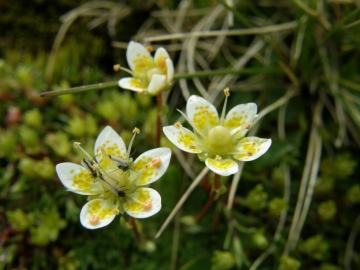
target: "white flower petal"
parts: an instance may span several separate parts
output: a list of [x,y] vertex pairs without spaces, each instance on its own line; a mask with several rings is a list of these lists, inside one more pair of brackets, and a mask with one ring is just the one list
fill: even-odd
[[219,120],[218,113],[214,105],[213,105],[203,98],[198,96],[192,95],[189,99],[187,103],[186,110],[187,115],[191,125],[193,126],[196,131],[201,133],[202,136],[206,136],[211,128],[219,125]]
[[227,176],[233,174],[235,174],[238,170],[238,165],[234,160],[228,159],[222,159],[218,161],[214,159],[208,158],[205,161],[206,166],[211,170],[217,174],[221,175],[222,176]]
[[140,186],[149,184],[159,179],[166,171],[169,165],[171,157],[171,150],[168,148],[157,148],[146,152],[139,156],[131,167],[131,169],[140,173],[140,175],[137,180],[136,185]]
[[142,70],[146,70],[153,67],[154,66],[154,62],[152,57],[150,53],[142,44],[132,41],[130,41],[126,52],[126,56],[128,64],[132,70],[136,73],[141,73]]
[[[160,195],[156,190],[149,188],[139,188],[129,197],[127,197],[124,206],[125,211],[131,216],[137,218],[146,218],[151,216],[159,212],[161,208],[161,199]],[[136,200],[132,200],[133,197]]]
[[234,154],[234,158],[243,161],[251,161],[256,159],[263,155],[269,148],[271,144],[271,139],[264,139],[256,137],[246,137],[239,142],[237,146],[237,154]]
[[168,84],[171,84],[174,76],[174,66],[172,61],[169,57],[168,59],[166,59],[167,75],[167,80]]
[[154,74],[153,76],[152,74],[151,80],[148,87],[148,93],[152,95],[157,95],[164,91],[168,90],[168,87],[166,75]]
[[118,83],[121,88],[131,90],[138,92],[141,92],[146,91],[146,88],[143,88],[142,85],[141,81],[139,79],[129,78],[131,77],[128,77],[120,79]]
[[85,228],[92,229],[97,229],[105,226],[112,222],[118,212],[117,207],[113,204],[109,203],[107,200],[99,199],[94,199],[85,204],[82,209],[80,213],[80,219],[81,223]]
[[[109,126],[106,126],[99,135],[96,140],[94,150],[95,154],[99,154],[98,153],[97,151],[100,146],[102,146],[107,154],[110,155],[122,157],[127,154],[126,153],[126,147],[124,142],[120,136]],[[101,155],[96,157],[100,163],[101,160]]]
[[241,127],[237,133],[235,138],[240,138],[244,136],[248,129],[250,128],[253,121],[256,116],[257,112],[257,105],[254,103],[249,103],[245,104],[241,104],[236,106],[229,111],[226,116],[224,123],[224,127],[229,128],[227,129],[232,130]]
[[83,167],[74,163],[67,162],[61,163],[56,165],[56,170],[59,178],[62,183],[68,190],[78,194],[87,195],[94,195],[103,192],[103,190],[99,182],[95,181],[88,171]]
[[170,57],[168,53],[164,48],[161,47],[157,49],[155,53],[154,58],[155,65],[163,69],[164,68],[166,67],[166,62],[165,64],[166,59],[169,59]]
[[166,137],[175,145],[180,149],[187,152],[192,153],[201,153],[202,151],[199,146],[198,139],[194,133],[187,129],[188,128],[182,127],[178,128],[174,126],[165,126],[167,127],[163,127],[163,131]]

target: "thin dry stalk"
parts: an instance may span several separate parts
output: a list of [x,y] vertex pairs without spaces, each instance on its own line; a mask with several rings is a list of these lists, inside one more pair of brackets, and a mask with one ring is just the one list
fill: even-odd
[[194,189],[201,181],[205,175],[209,172],[209,168],[205,166],[204,168],[194,181],[192,183],[184,194],[178,202],[174,208],[161,227],[155,236],[155,238],[158,238],[162,233],[176,214],[182,206],[189,196]]

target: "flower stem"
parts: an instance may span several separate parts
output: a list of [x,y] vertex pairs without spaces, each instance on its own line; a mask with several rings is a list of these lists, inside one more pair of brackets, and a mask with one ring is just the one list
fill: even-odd
[[263,73],[270,74],[279,75],[284,73],[284,71],[276,67],[268,67],[264,68],[260,67],[262,68],[254,68],[232,69],[223,69],[219,70],[203,71],[192,73],[179,73],[175,75],[173,79],[175,80],[184,79],[199,78],[204,77],[209,77],[221,75],[235,74],[240,75],[247,75]]
[[135,222],[135,218],[130,216],[129,223],[132,229],[137,240],[140,240],[141,238]]
[[217,192],[219,189],[221,184],[220,181],[220,175],[216,174],[215,175],[214,189],[212,192],[208,200],[202,209],[195,218],[195,221],[193,222],[197,223],[203,216],[207,211],[214,201],[216,197],[217,193]]
[[101,83],[76,87],[58,90],[49,91],[40,93],[40,96],[43,97],[50,97],[64,95],[69,94],[73,94],[86,91],[95,90],[101,90],[105,88],[113,87],[118,86],[118,81],[113,81],[111,82]]
[[158,96],[157,94],[157,133],[156,137],[157,147],[160,147],[161,135],[161,123],[162,105],[162,95],[161,92]]
[[192,183],[184,194],[179,201],[170,214],[167,218],[158,232],[155,236],[155,238],[158,238],[162,233],[165,229],[169,223],[176,214],[186,200],[194,189],[201,181],[206,174],[208,173],[209,169],[208,167],[204,167],[204,168],[194,181]]

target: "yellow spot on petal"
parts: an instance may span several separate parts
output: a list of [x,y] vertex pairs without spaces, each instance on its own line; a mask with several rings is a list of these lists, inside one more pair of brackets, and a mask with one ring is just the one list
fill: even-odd
[[135,200],[130,202],[130,203],[125,204],[125,210],[134,214],[137,214],[144,211],[144,210],[148,210],[151,209],[152,203],[152,202],[149,191],[145,189],[138,189],[136,195],[137,193],[136,202]]
[[114,214],[114,207],[107,207],[101,204],[102,200],[93,200],[92,202],[88,204],[89,210],[89,214],[92,216],[96,216],[101,220],[107,219],[112,217]]
[[180,131],[178,137],[178,144],[182,144],[185,149],[187,149],[191,150],[196,149],[196,140],[195,135],[191,133],[187,133]]
[[233,112],[231,117],[225,121],[224,126],[224,127],[229,128],[236,128],[244,124],[243,117],[241,116],[237,116],[237,112]]
[[134,67],[134,73],[136,74],[140,74],[147,71],[149,69],[153,67],[153,60],[151,56],[146,55],[142,55],[139,53],[138,53],[133,61]]
[[141,171],[141,174],[137,183],[139,185],[144,185],[151,181],[151,180],[153,177],[154,171],[154,167],[152,164],[152,159],[153,158],[144,156],[134,164],[132,165],[132,169],[136,171]]
[[72,177],[72,186],[75,190],[90,191],[91,189],[91,184],[93,183],[93,179],[90,174],[89,172],[84,169],[85,170],[81,170],[76,174],[75,175],[73,170],[69,173],[74,174]]
[[208,162],[208,164],[221,170],[223,170],[225,171],[234,166],[234,164],[232,160],[221,160],[219,161],[210,159],[206,162]]
[[129,81],[129,85],[132,87],[137,88],[142,88],[142,84],[141,80],[135,79],[133,79]]
[[209,106],[199,106],[195,107],[195,112],[192,120],[195,126],[197,126],[200,130],[204,130],[205,128],[209,129],[214,126],[218,126],[218,118],[216,112],[209,110]]
[[159,57],[159,60],[158,58],[156,63],[157,65],[158,66],[161,68],[164,68],[166,65],[166,57]]

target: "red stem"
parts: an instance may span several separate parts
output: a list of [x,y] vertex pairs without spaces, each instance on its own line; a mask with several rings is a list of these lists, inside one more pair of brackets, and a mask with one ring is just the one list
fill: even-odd
[[136,238],[138,239],[136,240],[140,240],[140,235],[135,222],[135,218],[130,216],[129,223],[134,233]]
[[157,94],[157,132],[156,137],[157,147],[160,147],[161,135],[161,122],[162,104],[162,95],[161,92],[158,96]]
[[196,223],[202,218],[214,201],[214,200],[216,196],[217,191],[220,187],[220,175],[216,174],[215,173],[214,189],[212,193],[204,206],[195,218],[195,223]]

